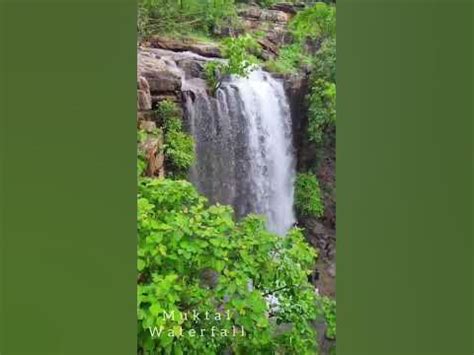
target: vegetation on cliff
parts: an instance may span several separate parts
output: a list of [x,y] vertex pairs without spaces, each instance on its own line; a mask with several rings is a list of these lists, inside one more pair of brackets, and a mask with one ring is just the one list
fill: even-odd
[[[250,215],[236,223],[231,207],[216,205],[211,207],[189,182],[182,180],[148,178],[140,174],[138,193],[138,288],[137,303],[139,338],[138,349],[141,354],[161,353],[178,354],[196,353],[217,354],[227,349],[239,354],[260,352],[313,354],[316,350],[315,334],[311,321],[324,315],[323,307],[317,307],[317,296],[307,279],[314,267],[316,254],[314,249],[308,245],[299,229],[292,229],[284,239],[267,231],[262,217]],[[173,115],[173,104],[165,103],[160,110],[167,123]],[[173,151],[166,159],[189,154],[187,146],[174,145],[180,152]],[[165,147],[174,138],[165,136]],[[181,318],[186,312],[193,314],[187,319]],[[203,336],[195,336],[196,329],[203,332]],[[165,131],[171,128],[165,123]]]
[[320,217],[324,211],[324,206],[321,200],[321,194],[318,180],[317,179],[314,174],[308,173],[298,173],[295,185],[295,207],[298,214],[303,217]]
[[243,77],[246,77],[254,65],[258,63],[257,58],[252,54],[259,50],[258,44],[253,37],[247,34],[236,37],[230,37],[225,39],[222,44],[222,52],[227,61],[211,61],[206,64],[205,68],[206,78],[212,94],[214,94],[220,86],[224,78],[230,75],[235,75]]
[[[142,354],[162,353],[173,354],[216,354],[228,351],[236,354],[259,353],[317,353],[316,336],[313,320],[324,318],[326,325],[326,337],[333,339],[336,335],[336,312],[335,301],[318,294],[309,280],[314,268],[317,252],[306,241],[302,229],[292,228],[284,239],[267,231],[262,217],[250,215],[237,222],[231,207],[209,204],[185,178],[194,160],[194,141],[183,129],[180,115],[175,104],[169,101],[160,101],[155,113],[161,124],[155,133],[163,137],[162,153],[166,167],[166,179],[156,179],[144,176],[146,161],[142,155],[138,160],[138,290],[137,301],[138,323],[138,351]],[[288,25],[291,40],[281,46],[276,55],[266,59],[257,58],[261,49],[261,32],[243,33],[237,9],[250,1],[224,0],[140,0],[138,28],[140,37],[159,34],[175,34],[214,39],[224,26],[240,34],[219,39],[223,55],[228,61],[210,61],[203,68],[211,92],[215,93],[224,78],[230,75],[246,76],[253,65],[258,62],[271,71],[283,74],[311,73],[307,98],[308,110],[305,138],[312,143],[311,148],[321,147],[334,129],[336,113],[336,95],[335,6],[319,2],[297,13]],[[316,172],[318,167],[314,164],[298,174],[295,185],[295,208],[301,217],[320,218],[324,212],[323,184],[319,183]],[[256,1],[265,8],[275,4],[273,0]],[[204,334],[189,335],[196,328],[205,329]],[[201,314],[198,318],[181,316],[194,313]],[[236,330],[246,335],[223,334]]]
[[[144,352],[156,353],[162,351],[175,354],[202,353],[217,354],[228,348],[238,354],[246,354],[258,352],[312,354],[315,350],[315,335],[310,321],[316,318],[316,296],[308,278],[314,267],[315,251],[305,242],[301,231],[293,228],[284,239],[266,231],[264,220],[256,216],[248,216],[238,223],[234,221],[232,208],[224,206],[210,206],[204,198],[199,195],[190,183],[180,180],[141,178],[139,184],[138,207],[138,270],[139,274],[138,291],[139,348]],[[182,319],[179,315],[185,312],[199,313],[201,318]],[[204,329],[204,336],[188,336],[191,329]],[[268,309],[269,299],[278,299],[278,303]],[[238,336],[231,336],[234,329],[238,329]],[[159,336],[150,334],[161,331],[165,334]],[[213,315],[209,320],[204,317],[206,313]]]
[[174,177],[185,178],[188,171],[194,160],[194,143],[192,137],[183,131],[182,120],[178,112],[176,105],[172,102],[164,100],[158,105],[158,116],[161,120],[164,133],[164,154],[166,166],[166,170]]

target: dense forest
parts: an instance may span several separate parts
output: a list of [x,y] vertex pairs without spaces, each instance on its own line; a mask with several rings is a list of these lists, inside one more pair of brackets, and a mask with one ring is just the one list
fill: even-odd
[[[257,0],[140,0],[138,7],[138,167],[138,286],[137,291],[138,337],[137,354],[329,354],[335,352],[336,326],[335,281],[335,190],[336,56],[336,2]],[[281,201],[291,200],[289,227],[272,227],[269,218],[276,213],[289,214],[272,206],[272,192]],[[260,147],[264,139],[268,151],[249,150],[251,146]],[[252,191],[262,191],[260,200],[254,204]],[[280,135],[276,144],[271,136],[274,131]],[[273,127],[274,120],[281,117],[281,125]],[[293,173],[277,171],[279,167]],[[288,160],[288,169],[281,165]]]

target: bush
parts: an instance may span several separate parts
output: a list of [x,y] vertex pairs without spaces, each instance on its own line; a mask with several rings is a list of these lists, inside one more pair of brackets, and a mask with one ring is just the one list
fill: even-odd
[[320,39],[335,38],[336,34],[336,7],[319,2],[313,6],[303,11],[298,12],[290,24],[290,28],[296,39],[302,42],[308,38],[313,39],[322,38]]
[[222,43],[222,53],[227,60],[226,62],[216,61],[208,62],[205,67],[206,78],[212,94],[216,92],[220,86],[224,78],[230,75],[234,75],[242,77],[247,77],[253,67],[258,61],[253,54],[261,48],[253,37],[249,35],[244,35],[237,37],[227,37]]
[[185,176],[193,163],[195,158],[195,150],[193,138],[188,134],[183,131],[181,118],[178,113],[176,105],[173,102],[165,100],[159,104],[157,113],[161,120],[164,132],[164,152],[166,167],[168,175],[180,178]]
[[[314,287],[307,281],[314,266],[315,250],[306,243],[300,230],[292,229],[285,238],[266,232],[264,220],[256,216],[249,216],[238,222],[234,222],[232,208],[223,206],[209,206],[204,198],[199,195],[189,182],[174,180],[141,178],[139,182],[138,207],[138,294],[137,301],[138,323],[138,345],[140,353],[207,354],[218,354],[228,349],[237,354],[266,353],[291,353],[314,354],[316,336],[310,321],[317,317]],[[245,332],[245,336],[221,336],[223,330]],[[190,316],[184,320],[180,315],[198,312],[201,316],[199,322]],[[191,336],[192,329],[208,329],[204,336]],[[212,336],[211,329],[218,329],[217,336]],[[205,312],[213,316],[204,320]],[[270,305],[269,297],[278,302]],[[288,324],[285,331],[279,324]],[[183,333],[181,337],[169,336]]]
[[336,118],[336,87],[335,83],[328,82],[322,79],[317,79],[312,86],[311,91],[308,97],[309,99],[308,135],[310,141],[321,144],[324,130],[331,125],[335,124]]
[[336,39],[328,39],[322,43],[320,48],[316,54],[313,62],[312,81],[314,82],[318,79],[322,79],[329,82],[336,83]]
[[318,180],[314,174],[308,173],[298,173],[295,186],[295,207],[299,215],[305,217],[321,217],[324,212],[324,206],[321,200],[321,193]]
[[295,44],[288,45],[281,48],[279,54],[277,58],[269,61],[265,64],[266,69],[272,72],[283,74],[290,74],[296,72],[303,64],[311,65],[311,58],[305,54],[301,45],[297,43],[293,43]]
[[235,6],[233,0],[215,0],[211,1],[193,0],[139,0],[138,9],[138,25],[139,35],[144,36],[151,34],[180,34],[200,32],[207,34],[212,34],[213,30],[218,27],[224,22],[233,22],[236,18]]
[[[294,73],[304,65],[311,67],[315,67],[315,76],[324,73],[326,80],[332,81],[326,75],[335,80],[335,30],[336,28],[335,7],[319,2],[313,6],[305,10],[298,12],[296,16],[292,19],[289,25],[290,30],[294,38],[294,43],[284,46],[280,50],[279,55],[274,59],[267,62],[266,67],[268,71],[284,74]],[[327,42],[328,44],[321,47],[317,54],[313,57],[309,55],[307,47],[308,41],[313,43],[316,39],[318,42],[318,46]]]
[[336,301],[325,296],[319,298],[319,302],[322,309],[323,316],[327,326],[326,337],[332,339],[336,339]]

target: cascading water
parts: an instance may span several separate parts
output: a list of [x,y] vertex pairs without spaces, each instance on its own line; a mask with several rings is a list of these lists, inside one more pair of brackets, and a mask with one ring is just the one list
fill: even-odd
[[295,221],[293,206],[293,186],[295,175],[295,163],[289,105],[281,82],[273,78],[266,72],[257,69],[246,78],[234,78],[224,83],[218,90],[215,98],[208,95],[203,85],[195,85],[201,81],[183,81],[183,90],[185,94],[187,122],[196,142],[196,162],[191,172],[191,179],[201,192],[213,202],[232,205],[239,217],[251,213],[266,215],[268,229],[283,236]]

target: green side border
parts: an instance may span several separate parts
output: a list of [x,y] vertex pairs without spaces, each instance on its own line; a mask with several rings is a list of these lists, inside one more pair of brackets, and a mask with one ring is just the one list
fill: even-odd
[[337,167],[338,205],[337,209],[338,251],[337,298],[338,326],[337,353],[344,355],[434,354],[457,355],[472,354],[472,238],[472,6],[472,1],[363,1],[341,0],[338,4],[338,98]]
[[15,1],[1,1],[1,49],[0,53],[2,182],[0,202],[2,219],[1,264],[2,303],[0,353],[5,355],[26,354],[133,354],[136,350],[136,27],[136,2],[131,0],[113,1]]

